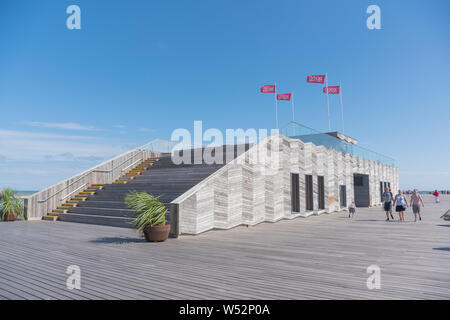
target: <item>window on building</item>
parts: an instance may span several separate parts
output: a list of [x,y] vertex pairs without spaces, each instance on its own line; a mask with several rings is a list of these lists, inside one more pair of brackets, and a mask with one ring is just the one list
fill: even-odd
[[355,173],[354,178],[354,185],[357,186],[363,186],[364,182],[363,181],[363,176],[361,175],[356,175]]
[[382,203],[383,199],[383,195],[384,191],[383,186],[383,182],[380,182],[380,200]]
[[318,176],[318,208],[321,209],[325,209],[325,202],[324,177],[322,176]]
[[291,211],[296,213],[300,212],[300,206],[299,187],[299,174],[293,173],[291,173]]
[[312,175],[307,175],[305,176],[306,198],[306,210],[313,210],[313,179]]
[[345,207],[347,206],[346,191],[346,186],[344,185],[340,185],[339,188],[340,200],[340,204],[341,208]]

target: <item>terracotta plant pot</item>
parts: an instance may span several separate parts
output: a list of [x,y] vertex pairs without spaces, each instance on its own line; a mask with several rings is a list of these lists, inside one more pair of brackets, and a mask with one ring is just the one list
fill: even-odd
[[151,226],[147,227],[143,230],[146,240],[150,242],[160,242],[165,241],[168,237],[170,230],[170,224],[167,224],[163,226]]
[[14,212],[10,213],[6,213],[3,217],[2,221],[15,221],[17,218],[18,214]]

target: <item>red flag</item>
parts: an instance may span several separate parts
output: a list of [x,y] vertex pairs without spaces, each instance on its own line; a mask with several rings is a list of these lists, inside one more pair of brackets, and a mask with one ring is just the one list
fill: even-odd
[[333,94],[339,94],[340,92],[340,86],[327,86],[329,87],[324,87],[323,90],[324,93]]
[[263,85],[265,86],[261,87],[261,92],[264,93],[275,93],[276,87],[275,85]]
[[286,93],[284,94],[277,94],[277,100],[283,100],[290,101],[291,97],[291,93]]
[[311,75],[307,76],[307,82],[310,83],[319,83],[323,84],[325,80],[325,75]]

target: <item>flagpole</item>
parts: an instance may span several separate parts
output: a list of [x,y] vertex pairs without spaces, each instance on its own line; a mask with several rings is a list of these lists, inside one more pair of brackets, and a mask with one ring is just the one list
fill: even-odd
[[326,72],[325,76],[326,86],[327,101],[328,117],[328,130],[331,131],[330,114],[329,98],[328,89],[328,77]]
[[342,133],[344,133],[344,123],[343,108],[342,91],[342,86],[340,81],[339,84],[340,99],[341,115],[342,129]]
[[276,118],[276,128],[279,129],[278,116],[277,102],[276,83],[275,81],[275,102]]
[[295,111],[294,102],[294,93],[292,93],[292,102],[291,100],[292,108],[292,120],[294,123],[295,119],[295,113],[294,109]]

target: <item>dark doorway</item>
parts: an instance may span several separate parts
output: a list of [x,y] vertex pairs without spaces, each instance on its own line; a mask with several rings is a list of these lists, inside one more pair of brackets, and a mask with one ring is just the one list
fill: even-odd
[[322,176],[318,176],[318,208],[321,209],[325,209],[325,200],[324,183],[324,177]]
[[340,203],[340,207],[342,208],[347,206],[346,186],[347,185],[340,185],[339,188]]
[[300,206],[299,187],[299,174],[293,173],[291,173],[291,211],[297,213],[301,212],[300,211]]
[[369,176],[365,174],[354,174],[354,197],[355,205],[358,207],[368,207],[370,204],[369,178]]
[[306,210],[313,210],[313,179],[312,175],[307,175],[305,176],[306,192]]
[[380,200],[382,203],[383,199],[383,195],[384,191],[383,186],[383,182],[380,182]]

